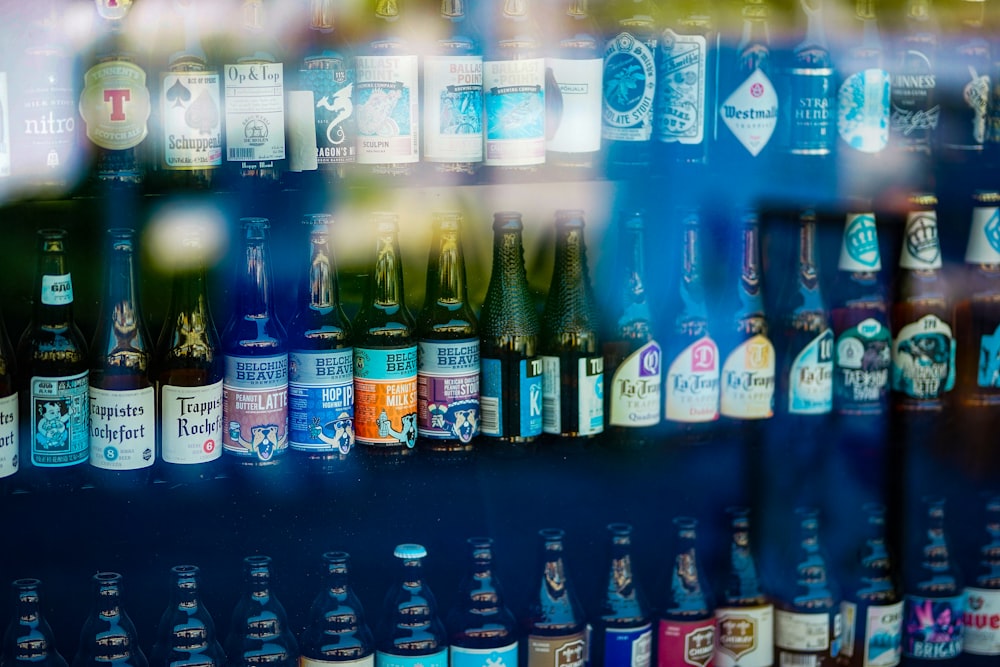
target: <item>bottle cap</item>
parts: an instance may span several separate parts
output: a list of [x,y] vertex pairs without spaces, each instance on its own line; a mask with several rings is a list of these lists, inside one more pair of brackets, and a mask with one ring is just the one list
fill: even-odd
[[861,213],[848,213],[846,221],[838,267],[840,271],[855,272],[875,272],[881,270],[881,264],[876,222],[874,213],[868,212]]
[[520,212],[508,211],[495,212],[493,227],[494,231],[519,231],[523,230],[523,224]]
[[394,551],[394,555],[396,558],[409,560],[410,559],[415,559],[427,557],[427,551],[422,545],[416,544],[399,544]]
[[942,261],[938,236],[937,219],[935,210],[922,210],[909,212],[904,234],[903,247],[899,264],[902,269],[938,269],[942,267]]
[[987,193],[977,193],[975,197],[977,205],[973,210],[970,231],[965,256],[965,262],[969,264],[1000,264],[1000,193],[994,192]]
[[568,210],[564,209],[562,210],[557,210],[555,215],[556,221],[556,226],[562,228],[582,228],[585,226],[584,217],[584,210],[576,209]]

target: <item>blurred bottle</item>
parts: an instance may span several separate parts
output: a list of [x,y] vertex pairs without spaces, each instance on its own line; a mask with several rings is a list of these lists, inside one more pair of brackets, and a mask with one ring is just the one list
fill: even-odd
[[493,262],[489,284],[480,315],[481,359],[481,431],[484,436],[506,444],[532,442],[542,431],[542,387],[543,361],[538,357],[540,326],[539,318],[529,290],[523,255],[522,236],[523,224],[519,212],[499,212],[494,214]]
[[416,324],[405,303],[402,260],[398,239],[398,218],[396,214],[379,212],[372,215],[376,233],[375,257],[364,300],[354,322],[354,365],[355,423],[357,442],[369,447],[369,451],[387,454],[406,454],[411,452],[417,441],[417,349]]
[[913,557],[904,559],[904,593],[903,664],[914,665],[927,661],[937,665],[958,663],[961,659],[964,629],[965,596],[963,592],[963,578],[951,554],[945,527],[945,502],[943,498],[925,497],[923,501],[926,512],[922,542],[919,553],[914,553]]
[[642,591],[635,582],[631,555],[632,549],[631,542],[632,526],[622,523],[612,523],[607,526],[610,536],[610,555],[607,582],[600,605],[600,615],[594,619],[591,640],[590,655],[597,657],[597,662],[608,667],[623,665],[635,667],[649,667],[652,655],[653,634],[650,610]]
[[937,131],[941,109],[937,91],[939,27],[931,0],[906,0],[902,24],[895,41],[892,70],[890,74],[891,96],[890,135],[889,148],[894,151],[893,169],[905,169],[912,174],[909,181],[915,187],[923,188],[932,185],[929,181],[932,157],[937,140]]
[[731,540],[729,548],[728,571],[720,605],[715,610],[717,626],[716,634],[717,638],[714,659],[716,667],[769,667],[774,664],[774,607],[763,591],[754,555],[751,546],[749,512],[747,508],[738,507],[728,510],[731,521]]
[[540,347],[544,369],[543,376],[542,409],[544,432],[564,437],[592,437],[604,432],[604,371],[598,336],[598,315],[589,275],[584,234],[584,213],[579,210],[558,210],[556,214],[556,246],[552,278],[543,313]]
[[526,667],[585,667],[588,654],[587,625],[582,607],[578,600],[564,561],[564,532],[559,529],[544,529],[538,532],[541,539],[540,565],[541,577],[539,585],[531,596],[526,614],[522,620],[526,640]]
[[896,570],[886,542],[885,529],[885,509],[882,505],[871,503],[864,506],[867,521],[864,541],[860,548],[850,584],[845,589],[842,610],[844,627],[843,640],[843,658],[850,667],[893,667],[899,664],[901,656],[903,602]]
[[[826,31],[823,0],[798,0],[806,21],[805,36],[785,57],[781,83],[784,93],[778,105],[783,110],[780,124],[784,127],[783,148],[807,174],[815,174],[821,164],[830,162],[836,142],[835,123],[837,115],[837,90],[833,57]],[[834,176],[829,172],[821,172],[827,178]]]
[[708,667],[712,666],[716,639],[716,620],[711,590],[698,567],[696,552],[696,533],[697,521],[690,517],[674,517],[673,522],[676,532],[676,540],[673,550],[674,555],[668,578],[670,588],[659,612],[658,631],[657,666],[662,667],[684,664]]
[[298,667],[300,658],[297,642],[289,627],[286,611],[273,592],[271,586],[271,557],[260,555],[243,558],[244,590],[233,611],[229,632],[225,641],[225,651],[228,667],[247,667],[264,664],[274,667]]
[[494,571],[493,541],[489,538],[479,537],[467,540],[470,553],[470,566],[460,585],[458,601],[447,616],[448,642],[450,646],[450,667],[480,667],[484,665],[515,667],[519,665],[518,646],[518,631],[515,617],[505,605],[503,592]]
[[373,635],[367,623],[365,612],[350,582],[349,573],[350,556],[345,551],[325,552],[322,557],[325,577],[323,589],[315,597],[309,610],[307,624],[300,637],[301,657],[299,667],[322,667],[333,664],[355,667],[372,667],[375,663],[375,647]]
[[423,560],[427,555],[426,548],[417,544],[402,544],[395,548],[394,555],[398,560],[398,573],[395,584],[389,590],[385,598],[377,633],[376,666],[381,667],[397,667],[420,664],[426,667],[446,667],[448,663],[448,641],[445,629],[438,615],[437,604],[434,596],[424,579]]
[[20,460],[20,432],[17,382],[18,378],[15,354],[2,318],[0,318],[0,495],[5,495],[11,488],[13,476],[18,472]]
[[241,223],[243,238],[243,262],[238,271],[235,288],[236,302],[234,312],[222,335],[222,347],[225,369],[223,384],[223,419],[225,427],[223,445],[226,453],[236,465],[252,467],[276,465],[281,461],[288,447],[288,410],[287,399],[288,377],[288,348],[285,330],[276,316],[269,244],[269,221],[263,218],[242,218]]
[[429,254],[424,306],[417,317],[418,357],[417,395],[418,409],[418,430],[423,448],[448,451],[471,449],[473,438],[479,434],[480,348],[478,321],[468,301],[465,263],[460,233],[462,218],[460,213],[435,213],[434,218],[434,231]]
[[1,667],[67,667],[67,663],[57,650],[54,634],[42,611],[41,600],[41,583],[38,579],[17,579],[12,582],[14,607],[13,614],[4,634],[0,662]]
[[942,164],[964,165],[976,173],[980,170],[986,137],[988,104],[991,92],[991,73],[992,65],[990,39],[986,24],[986,0],[949,0],[942,15],[942,30],[939,75],[936,79],[936,93],[940,108],[937,157]]
[[941,411],[946,394],[953,388],[955,380],[955,343],[952,334],[952,313],[948,290],[943,273],[936,212],[937,199],[932,195],[921,194],[910,197],[892,311],[892,388],[895,395],[894,408],[904,411]]
[[90,475],[100,488],[134,488],[148,484],[156,458],[156,425],[155,392],[151,379],[152,342],[149,336],[140,304],[135,249],[135,233],[132,229],[116,228],[108,231],[109,246],[104,258],[105,268],[104,293],[96,331],[90,347],[92,357],[89,377],[90,413]]
[[979,549],[975,572],[965,589],[964,635],[962,649],[964,653],[963,664],[972,667],[984,667],[995,663],[1000,655],[1000,496],[993,495],[986,503],[986,520],[985,531],[988,539]]
[[20,433],[19,476],[27,488],[43,488],[70,489],[83,483],[83,467],[89,458],[90,411],[88,374],[90,366],[86,342],[73,318],[73,285],[65,254],[65,229],[43,229],[38,232],[38,249],[31,320],[21,337],[17,349],[20,401]]
[[71,667],[96,667],[100,665],[114,664],[120,667],[148,667],[148,662],[142,651],[135,626],[122,606],[122,575],[111,572],[99,572],[92,577],[94,594],[93,604],[81,631],[79,648],[72,661]]
[[160,618],[156,640],[150,658],[151,667],[225,667],[226,657],[217,638],[213,619],[201,600],[199,567],[190,565],[181,565],[170,568],[173,584],[170,601]]
[[350,323],[341,307],[335,258],[329,242],[330,226],[334,220],[327,214],[307,214],[301,221],[309,231],[309,264],[301,283],[297,309],[288,326],[289,368],[288,402],[289,420],[289,448],[308,463],[332,464],[348,455],[353,447],[355,438],[354,415],[353,354]]

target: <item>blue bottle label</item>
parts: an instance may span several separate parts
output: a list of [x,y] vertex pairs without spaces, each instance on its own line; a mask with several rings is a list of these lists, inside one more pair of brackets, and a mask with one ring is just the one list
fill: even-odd
[[992,334],[980,336],[980,350],[977,377],[977,385],[981,387],[1000,387],[1000,324]]
[[31,464],[40,467],[65,467],[86,462],[89,455],[89,373],[85,371],[76,375],[60,377],[32,377],[30,382],[29,403],[31,426]]
[[465,443],[469,442],[479,433],[479,386],[480,380],[479,339],[464,339],[444,342],[422,341],[418,344],[418,367],[417,390],[418,412],[418,432],[421,437],[455,440]]
[[[498,359],[481,358],[481,430],[483,434],[495,437],[535,437],[542,433],[542,391],[543,363],[540,358],[526,359],[519,360],[515,377],[504,377],[502,361]],[[504,415],[507,410],[514,410],[519,417],[517,433],[504,433]],[[503,389],[505,382],[516,386],[517,405],[503,405]]]
[[855,655],[855,644],[860,641],[861,659],[861,667],[894,667],[900,663],[901,655],[903,612],[903,602],[887,605],[875,605],[861,606],[845,600],[842,604],[842,613],[844,617],[844,631],[843,652],[849,659]]
[[795,358],[790,369],[789,386],[789,412],[793,414],[826,414],[832,410],[833,380],[833,330],[826,329],[804,347]]
[[651,623],[637,628],[622,629],[614,628],[606,628],[604,636],[604,664],[608,667],[649,667],[651,660],[653,635]]
[[415,447],[417,433],[417,345],[398,348],[354,348],[355,427],[357,439],[362,445]]
[[907,657],[928,660],[944,660],[957,658],[962,651],[963,635],[963,620],[965,596],[961,594],[953,596],[932,598],[914,595],[905,596],[904,616],[903,655]]
[[289,381],[288,396],[290,447],[302,451],[337,451],[346,455],[354,445],[354,415],[353,348],[343,348],[338,350],[315,351],[294,351],[289,354]]
[[283,354],[253,357],[226,355],[224,359],[225,371],[223,386],[223,411],[225,426],[223,445],[225,451],[242,458],[256,458],[261,461],[268,461],[285,453],[288,444],[287,375],[288,356]]
[[356,126],[352,98],[355,82],[355,72],[350,59],[344,55],[336,52],[325,52],[318,56],[307,58],[308,69],[299,70],[300,80],[304,88],[313,92],[317,148],[317,164],[324,165],[355,162],[356,156]]
[[791,98],[789,108],[791,118],[790,123],[789,152],[798,155],[827,155],[831,153],[835,139],[833,131],[831,110],[835,108],[834,91],[834,70],[830,68],[792,68],[789,73]]
[[656,84],[655,50],[657,46],[656,39],[647,42],[628,32],[622,32],[608,41],[604,54],[604,92],[602,132],[604,139],[618,141],[649,141],[652,135],[654,99]]
[[418,57],[414,55],[394,56],[358,56],[355,62],[357,82],[354,93],[354,107],[358,136],[356,160],[362,164],[405,164],[419,161],[419,138]]
[[872,68],[849,75],[840,86],[838,104],[838,131],[844,142],[852,148],[864,153],[877,153],[885,148],[889,139],[890,109],[890,78],[888,72],[882,69]]
[[392,654],[381,651],[376,652],[376,667],[447,667],[448,663],[448,650],[447,647],[435,653],[412,656],[405,656]]
[[518,667],[518,641],[505,646],[486,649],[478,649],[450,646],[450,667]]
[[483,79],[486,132],[484,164],[491,166],[524,166],[544,163],[546,133],[545,62],[543,58],[513,60],[492,60],[484,63]]

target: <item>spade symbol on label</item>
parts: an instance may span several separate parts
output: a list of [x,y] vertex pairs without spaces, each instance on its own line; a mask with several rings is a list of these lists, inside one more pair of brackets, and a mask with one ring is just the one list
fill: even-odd
[[185,122],[187,126],[203,134],[209,134],[219,125],[220,117],[220,111],[211,94],[207,91],[202,91],[195,100],[188,108],[185,114]]
[[183,108],[185,103],[191,99],[191,93],[189,89],[183,85],[179,79],[166,91],[166,98],[168,102],[172,102],[174,107]]

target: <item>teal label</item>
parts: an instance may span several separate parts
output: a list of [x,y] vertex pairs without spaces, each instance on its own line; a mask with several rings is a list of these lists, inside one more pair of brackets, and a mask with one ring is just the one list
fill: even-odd
[[353,349],[347,348],[326,351],[294,351],[289,354],[289,377],[288,398],[290,447],[297,450],[312,451],[337,451],[346,455],[354,445],[354,427]]
[[503,647],[484,649],[476,649],[454,646],[450,646],[450,661],[451,667],[518,667],[518,645],[516,641]]
[[644,41],[629,32],[622,32],[608,41],[604,54],[604,93],[602,134],[605,139],[617,141],[647,141],[651,138],[656,78],[655,56],[656,40]]
[[[481,362],[481,430],[483,434],[495,437],[535,437],[542,433],[542,393],[543,361],[539,358],[517,360],[516,371],[505,377],[502,360],[483,358]],[[506,433],[504,429],[505,418],[508,411],[518,416],[517,432]],[[504,405],[505,387],[511,387],[511,391],[505,393],[518,404]]]
[[429,654],[410,656],[406,656],[390,654],[380,651],[376,651],[376,667],[447,667],[448,663],[448,651],[447,647],[438,652]]
[[832,150],[835,138],[832,123],[832,111],[835,105],[834,93],[835,87],[833,82],[834,72],[833,68],[793,68],[789,73],[791,97],[789,106],[791,118],[790,123],[789,150],[792,154],[807,155],[828,155]]
[[317,148],[317,164],[326,165],[354,162],[356,158],[356,127],[352,98],[355,82],[355,73],[350,60],[337,52],[325,52],[320,56],[307,58],[308,69],[300,70],[299,74],[302,85],[313,93]]
[[32,377],[30,381],[29,396],[31,427],[31,463],[39,467],[66,467],[87,461],[89,454],[89,373],[85,372],[76,375],[60,377]]
[[421,341],[418,345],[418,368],[417,389],[418,411],[418,432],[421,437],[458,440],[467,444],[479,431],[479,408],[480,378],[479,339],[467,339],[443,342]]
[[886,147],[889,137],[890,109],[890,78],[888,72],[882,69],[872,68],[852,74],[841,84],[838,101],[838,131],[844,142],[852,148],[864,153],[878,153]]
[[493,60],[485,62],[483,72],[484,103],[486,123],[485,164],[492,166],[520,166],[544,163],[545,157],[546,104],[545,91],[545,61],[541,58],[516,60]]
[[417,345],[398,348],[354,348],[355,428],[357,440],[365,445],[415,447],[417,431]]
[[980,350],[977,377],[977,384],[981,387],[1000,387],[1000,324],[993,333],[981,336],[980,341]]
[[878,414],[887,399],[891,362],[891,336],[888,328],[873,318],[869,318],[843,332],[837,340],[835,348],[834,371],[834,391],[839,411],[854,414]]
[[824,414],[832,411],[833,381],[833,334],[830,329],[826,329],[804,347],[795,358],[790,369],[789,386],[789,412],[793,414]]
[[934,315],[926,315],[917,321],[904,325],[892,345],[892,388],[912,398],[923,399],[937,399],[952,388],[954,381],[955,342],[949,325]]

